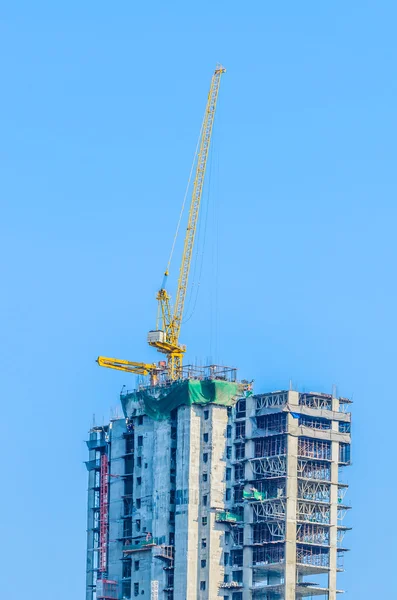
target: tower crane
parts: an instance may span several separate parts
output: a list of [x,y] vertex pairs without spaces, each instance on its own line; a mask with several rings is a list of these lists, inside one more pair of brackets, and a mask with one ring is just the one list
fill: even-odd
[[168,380],[174,381],[182,378],[182,370],[183,356],[186,351],[186,346],[180,343],[179,340],[194,244],[209,152],[221,78],[226,69],[218,64],[212,76],[202,127],[198,150],[197,161],[184,244],[174,305],[172,306],[171,297],[166,288],[166,284],[169,273],[169,265],[165,271],[162,285],[157,294],[158,308],[156,328],[148,333],[148,344],[167,356],[167,361],[162,361],[158,364],[149,364],[99,356],[97,361],[100,366],[123,371],[150,376],[153,386],[157,383],[159,375],[165,373]]

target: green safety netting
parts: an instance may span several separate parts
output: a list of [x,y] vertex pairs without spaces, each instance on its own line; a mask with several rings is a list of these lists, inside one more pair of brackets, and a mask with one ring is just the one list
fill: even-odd
[[244,388],[242,384],[231,382],[216,380],[185,380],[181,381],[177,381],[166,387],[159,386],[154,388],[149,388],[135,391],[121,396],[121,402],[125,417],[131,417],[135,408],[137,402],[145,407],[145,413],[150,417],[156,420],[165,419],[169,417],[172,410],[182,405],[190,406],[194,404],[207,404],[211,403],[224,406],[233,406],[240,397],[244,396]]
[[249,499],[263,501],[268,498],[267,497],[266,493],[263,493],[255,489],[250,490],[252,491],[247,491],[243,490],[243,498],[245,499]]

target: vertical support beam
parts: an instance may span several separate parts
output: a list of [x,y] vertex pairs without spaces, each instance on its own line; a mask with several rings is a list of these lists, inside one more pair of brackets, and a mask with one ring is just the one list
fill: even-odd
[[120,559],[123,551],[124,524],[131,523],[131,521],[123,518],[124,512],[124,504],[122,498],[125,488],[125,475],[132,471],[133,460],[132,456],[126,457],[126,441],[124,434],[126,431],[126,423],[122,419],[113,421],[110,429],[109,462],[109,497],[108,522],[107,577],[111,580],[116,580],[121,582],[122,576],[123,563]]
[[246,434],[245,455],[248,460],[245,463],[245,480],[251,480],[254,478],[253,475],[252,463],[249,459],[254,457],[254,451],[255,445],[254,441],[252,437],[254,430],[254,419],[256,415],[256,399],[252,396],[246,398]]
[[[224,505],[226,489],[226,433],[228,418],[227,407],[213,405],[208,407],[209,413],[209,420],[202,422],[202,432],[207,426],[209,430],[209,449],[204,446],[203,451],[208,451],[209,457],[209,494],[208,503],[211,510],[208,515],[209,527],[207,567],[204,572],[198,564],[199,569],[208,579],[208,591],[206,597],[210,600],[218,597],[219,587],[223,583],[224,571],[223,551],[222,544],[224,540],[225,526],[215,521],[216,513],[213,509]],[[198,486],[201,490],[200,481]],[[204,597],[203,592],[200,597]]]
[[[161,544],[168,545],[170,526],[169,520],[170,514],[170,476],[171,454],[171,425],[169,420],[162,421],[153,421],[153,445],[149,452],[153,452],[151,477],[155,484],[152,488],[152,534]],[[167,582],[166,577],[167,573],[164,569],[164,562],[160,559],[154,556],[159,553],[159,549],[154,549],[152,553],[151,576],[151,588],[153,597],[156,597],[156,587],[158,596],[158,588],[162,589],[166,587]]]
[[175,535],[176,543],[174,581],[174,592],[175,598],[196,598],[198,586],[197,551],[199,543],[199,522],[198,483],[200,467],[200,417],[195,412],[193,407],[181,406],[178,410],[177,435],[177,466],[176,489]]
[[[329,568],[328,585],[329,589],[328,600],[336,600],[337,574],[337,535],[338,513],[338,489],[339,471],[338,467],[339,459],[339,441],[331,441],[331,480],[330,503],[330,539],[329,562]],[[339,400],[335,396],[332,400],[332,411],[339,412]],[[332,423],[332,431],[338,431],[339,425],[338,421],[333,420]]]
[[[244,586],[243,591],[243,600],[252,600],[252,594],[251,587],[253,583],[253,573],[252,566],[253,562],[252,535],[253,510],[250,504],[246,503],[244,507],[244,518],[243,575]],[[249,459],[254,457],[254,452],[255,444],[252,438],[253,430],[253,419],[255,416],[256,402],[255,397],[251,396],[246,398],[246,434],[245,455],[248,460],[245,463],[245,480],[251,480],[254,478],[253,474],[252,463]]]
[[[285,548],[285,600],[296,600],[296,577],[297,573],[296,564],[296,529],[297,507],[297,471],[298,439],[297,435],[291,435],[297,427],[296,421],[291,414],[287,414],[287,429],[289,434],[287,437],[287,468],[286,491],[286,525]],[[296,400],[294,396],[295,392],[289,392],[289,404],[296,404]]]
[[252,600],[252,594],[251,587],[253,583],[253,573],[252,564],[253,560],[252,539],[252,506],[247,502],[244,507],[244,517],[243,560],[243,580],[244,584],[243,593],[243,600]]
[[108,531],[108,522],[109,478],[109,471],[108,473],[109,465],[107,456],[104,452],[101,457],[101,472],[100,504],[100,560],[99,571],[103,573],[107,571],[107,553]]
[[[86,574],[86,600],[92,600],[93,590],[95,590],[97,579],[97,569],[99,565],[99,538],[96,539],[97,534],[94,529],[99,521],[99,492],[94,489],[100,484],[100,471],[93,469],[88,472],[88,492],[87,515],[87,551]],[[90,448],[89,455],[89,463],[96,462],[98,453],[98,463],[100,467],[99,451]],[[91,430],[90,435],[90,441],[93,441],[101,437],[101,432],[96,430]],[[98,504],[96,500],[98,493]]]

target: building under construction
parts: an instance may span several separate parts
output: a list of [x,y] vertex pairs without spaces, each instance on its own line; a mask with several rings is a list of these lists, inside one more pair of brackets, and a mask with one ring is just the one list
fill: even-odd
[[123,394],[121,399],[126,418],[111,421],[108,426],[92,428],[87,444],[89,449],[88,541],[87,564],[87,600],[144,598],[167,600],[213,599],[236,600],[291,600],[314,597],[335,600],[337,592],[337,572],[343,569],[345,525],[342,521],[349,508],[344,501],[347,485],[340,480],[339,473],[350,461],[350,427],[349,400],[325,394],[282,391],[252,396],[247,385],[236,385],[234,370],[214,368],[203,374],[205,379],[180,382],[171,406],[161,400],[155,414],[151,405],[158,390],[151,397],[147,389]]
[[97,361],[100,366],[148,377],[136,390],[121,395],[124,418],[112,420],[107,426],[92,428],[88,442],[89,454],[87,581],[86,600],[125,600],[138,597],[165,600],[289,600],[318,596],[328,600],[336,600],[338,571],[343,568],[345,526],[343,520],[348,508],[344,500],[347,486],[340,477],[341,469],[350,463],[350,427],[349,400],[325,394],[283,391],[254,395],[247,381],[238,382],[235,369],[217,366],[200,367],[182,366],[186,349],[179,338],[220,81],[225,69],[219,65],[213,74],[200,135],[193,188],[174,304],[166,288],[175,241],[164,275],[163,285],[157,294],[158,316],[155,329],[148,334],[148,344],[163,354],[165,360],[155,363],[136,362],[100,356]]

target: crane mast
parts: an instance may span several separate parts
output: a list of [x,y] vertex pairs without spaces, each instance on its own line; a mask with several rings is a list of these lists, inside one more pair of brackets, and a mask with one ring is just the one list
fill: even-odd
[[182,378],[182,369],[183,355],[186,351],[186,347],[179,342],[179,338],[183,315],[194,244],[209,152],[221,78],[222,74],[227,70],[219,64],[213,73],[202,126],[194,180],[182,257],[179,273],[175,303],[171,306],[171,297],[166,289],[166,283],[168,276],[168,267],[165,272],[163,284],[156,297],[158,304],[158,313],[156,329],[148,333],[148,344],[167,356],[167,368],[164,362],[160,362],[158,366],[155,364],[139,363],[100,356],[97,361],[100,366],[143,375],[149,374],[151,378],[151,383],[155,385],[160,374],[166,371],[167,379],[176,380]]

